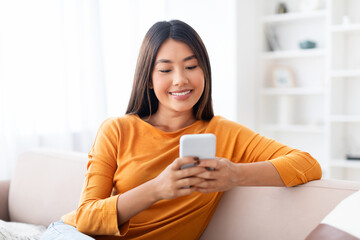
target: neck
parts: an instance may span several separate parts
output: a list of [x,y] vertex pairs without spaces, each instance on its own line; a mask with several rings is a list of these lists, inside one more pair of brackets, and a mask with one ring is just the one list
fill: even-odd
[[186,127],[192,124],[196,121],[195,117],[193,115],[192,110],[187,113],[181,113],[179,114],[175,113],[171,113],[163,114],[159,111],[152,115],[151,114],[151,118],[147,120],[148,123],[161,130],[168,132],[174,132],[181,129]]

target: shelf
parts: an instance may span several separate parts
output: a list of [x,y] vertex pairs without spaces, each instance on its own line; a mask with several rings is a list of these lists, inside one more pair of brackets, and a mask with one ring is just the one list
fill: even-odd
[[324,94],[324,89],[318,88],[298,88],[294,87],[292,88],[267,88],[263,89],[262,94],[265,95],[308,95],[319,95]]
[[327,16],[327,14],[326,10],[316,10],[318,11],[306,12],[298,12],[281,14],[277,14],[273,15],[265,16],[262,17],[261,20],[263,23],[272,23],[281,22],[294,21],[306,19],[321,18]]
[[360,161],[356,160],[345,160],[339,159],[341,160],[331,160],[330,162],[330,166],[332,167],[349,168],[355,168],[360,169]]
[[276,132],[284,132],[303,133],[323,133],[326,131],[325,130],[324,126],[318,125],[287,125],[273,124],[268,124],[263,127],[263,130],[267,131]]
[[331,27],[331,31],[334,33],[349,32],[355,32],[360,31],[360,23],[355,23],[357,24],[348,24],[344,25],[344,24],[342,25],[338,24],[340,25],[335,25]]
[[360,115],[332,115],[330,118],[331,121],[334,122],[347,122],[360,123]]
[[263,54],[263,58],[266,59],[280,59],[295,58],[314,57],[320,57],[325,56],[325,50],[323,49],[318,48],[314,49],[310,49],[304,50],[300,49],[296,50],[286,50],[282,51],[264,52]]
[[[329,177],[337,177],[349,180],[360,176],[360,160],[347,160],[344,153],[351,151],[360,154],[358,146],[360,139],[360,114],[359,110],[360,100],[360,67],[359,63],[360,49],[360,21],[358,17],[360,13],[360,0],[345,1],[341,0],[325,0],[322,4],[323,8],[316,11],[276,14],[272,12],[279,7],[279,1],[273,1],[261,0],[262,14],[258,21],[262,35],[259,44],[258,52],[260,60],[259,74],[257,83],[260,91],[259,129],[265,133],[286,144],[290,143],[300,149],[306,149],[312,154],[317,157],[324,166],[324,171],[329,172]],[[274,77],[288,79],[289,72],[273,71],[276,66],[285,66],[291,68],[291,76],[298,81],[288,87],[279,87],[272,83]],[[299,42],[310,41],[316,42],[316,48],[310,49],[300,49]]]
[[360,77],[360,70],[334,70],[332,71],[331,72],[331,77],[335,78],[348,77]]

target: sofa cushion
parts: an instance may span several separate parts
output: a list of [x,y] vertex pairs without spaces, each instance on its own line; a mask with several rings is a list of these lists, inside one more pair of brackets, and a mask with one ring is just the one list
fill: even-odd
[[40,239],[41,236],[46,229],[44,226],[38,225],[27,224],[14,222],[8,222],[1,220],[0,221],[0,239],[7,239],[28,240],[35,240]]
[[33,224],[47,226],[52,222],[58,221],[63,215],[77,208],[86,171],[87,153],[80,153],[59,151],[44,149],[39,150],[27,151],[20,155],[17,161],[14,174],[10,184],[9,197],[9,207],[10,221],[20,222]]

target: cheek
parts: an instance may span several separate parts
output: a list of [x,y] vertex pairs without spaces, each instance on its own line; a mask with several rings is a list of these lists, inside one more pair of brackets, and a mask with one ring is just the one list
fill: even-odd
[[196,79],[195,83],[197,86],[197,87],[202,89],[203,90],[204,90],[205,82],[204,73],[203,75],[202,71],[198,73],[197,72],[196,78],[194,79]]
[[163,76],[159,76],[155,74],[153,74],[152,79],[152,86],[154,91],[157,96],[160,94],[161,94],[166,90],[168,89],[168,86],[166,78]]

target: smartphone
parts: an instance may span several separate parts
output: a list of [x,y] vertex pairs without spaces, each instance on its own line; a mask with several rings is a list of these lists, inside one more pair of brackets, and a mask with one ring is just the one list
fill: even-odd
[[[180,157],[184,157],[188,156],[197,157],[200,159],[214,159],[216,154],[216,137],[215,135],[210,133],[205,133],[207,134],[189,134],[181,136],[180,141],[180,146],[179,155]],[[190,164],[186,164],[182,166],[181,165],[181,169],[192,167],[196,165],[193,163]],[[214,169],[210,169],[208,170],[212,170]]]

